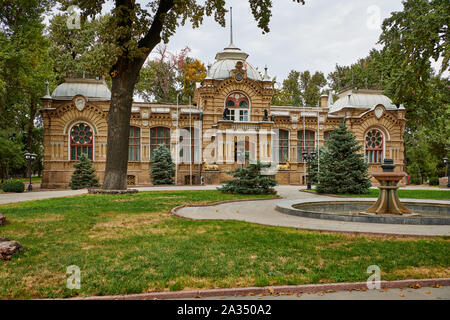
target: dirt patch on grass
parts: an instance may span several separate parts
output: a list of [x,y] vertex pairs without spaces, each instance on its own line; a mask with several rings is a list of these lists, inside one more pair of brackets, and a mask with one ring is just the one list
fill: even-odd
[[135,198],[128,198],[126,199],[120,199],[112,200],[112,202],[120,202],[118,203],[126,202],[130,202],[138,200]]
[[65,284],[66,274],[63,272],[58,273],[52,272],[48,270],[43,270],[41,271],[35,273],[37,274],[30,274],[22,277],[22,285],[26,288],[27,294],[32,295],[38,288],[49,287],[54,287],[61,286]]
[[450,277],[450,267],[427,267],[421,266],[423,267],[408,267],[404,269],[399,269],[393,270],[390,274],[395,276],[399,276],[405,279],[412,278],[445,278]]
[[131,214],[117,214],[105,222],[100,222],[93,226],[93,227],[88,234],[89,238],[116,239],[125,237],[131,234],[145,234],[149,233],[154,234],[158,234],[172,232],[176,232],[176,230],[172,230],[161,224],[171,216],[165,212],[159,213]]
[[51,215],[43,217],[38,218],[34,218],[14,219],[9,222],[17,222],[34,223],[49,222],[60,221],[64,219],[64,216],[59,214],[55,215]]

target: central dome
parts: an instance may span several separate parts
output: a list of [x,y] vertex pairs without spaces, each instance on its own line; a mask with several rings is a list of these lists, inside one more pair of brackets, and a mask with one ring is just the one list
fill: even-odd
[[208,68],[206,79],[210,79],[223,80],[232,77],[232,70],[236,69],[236,63],[240,61],[243,63],[243,68],[247,73],[247,78],[254,80],[260,81],[264,80],[262,76],[253,66],[246,62],[246,60],[249,55],[238,48],[234,46],[233,42],[232,21],[232,8],[230,8],[230,44],[220,52],[217,53],[215,59],[216,60],[212,66]]
[[215,58],[216,60],[213,64],[208,71],[207,79],[223,80],[232,76],[232,72],[236,67],[236,63],[239,61],[243,62],[244,68],[247,72],[247,78],[259,81],[263,80],[261,74],[250,64],[246,61],[248,54],[244,52],[240,49],[236,47],[232,44],[231,44],[222,51],[217,53]]

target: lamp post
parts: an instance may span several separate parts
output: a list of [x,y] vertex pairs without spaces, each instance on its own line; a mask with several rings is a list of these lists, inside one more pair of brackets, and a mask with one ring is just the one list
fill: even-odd
[[33,153],[28,153],[28,152],[24,154],[25,159],[28,161],[29,173],[29,182],[28,191],[32,191],[32,180],[31,182],[32,174],[32,163],[37,157],[37,155]]
[[176,141],[175,150],[176,148],[175,154],[176,152],[175,161],[175,167],[176,171],[175,176],[175,185],[178,185],[178,174],[179,146],[179,139],[180,135],[179,130],[179,115],[180,117],[179,110],[179,98],[181,94],[181,92],[177,94],[176,104],[177,103],[176,107],[177,109],[176,128],[175,133],[176,131]]
[[444,163],[446,166],[446,171],[448,179],[447,187],[450,188],[450,173],[448,169],[448,158],[446,157],[443,158]]
[[315,159],[316,155],[316,152],[312,152],[308,153],[309,152],[305,151],[303,153],[302,151],[303,160],[306,161],[307,165],[308,165],[307,182],[307,190],[311,190],[310,172],[311,162]]

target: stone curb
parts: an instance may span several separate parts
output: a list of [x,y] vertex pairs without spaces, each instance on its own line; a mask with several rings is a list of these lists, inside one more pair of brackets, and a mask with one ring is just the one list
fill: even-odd
[[[334,230],[318,229],[314,229],[302,227],[286,226],[275,226],[261,223],[253,222],[247,222],[249,223],[258,225],[263,226],[270,226],[282,228],[293,228],[297,230],[301,230],[320,233],[327,234],[343,234],[355,236],[369,236],[373,237],[394,238],[440,238],[444,236],[440,235],[426,235],[408,234],[386,233],[368,232],[354,231]],[[188,207],[204,207],[236,202],[252,201],[273,200],[283,199],[283,197],[278,198],[256,199],[251,199],[231,200],[208,204],[186,205],[177,206],[169,212],[179,218],[194,221],[226,221],[229,219],[222,219],[218,217],[214,219],[198,219],[182,216],[177,213],[178,210]]]
[[[261,295],[276,295],[287,294],[310,293],[332,292],[339,291],[356,291],[367,290],[367,282],[357,282],[355,283],[343,283],[321,284],[300,285],[288,286],[258,287],[235,288],[221,289],[197,290],[170,292],[157,292],[138,294],[110,296],[103,296],[81,297],[71,298],[68,300],[150,300],[173,299],[206,298],[210,297],[235,296]],[[419,279],[387,281],[381,281],[381,288],[405,288],[443,286],[450,286],[450,278],[436,278],[434,279]]]
[[[257,201],[272,200],[279,200],[284,198],[280,196],[271,198],[266,198],[258,199],[260,198],[250,199],[244,199],[228,200],[205,204],[191,204],[181,205],[173,208],[170,212],[172,214],[176,215],[177,217],[184,218],[188,219],[189,218],[181,216],[176,213],[179,210],[183,208],[190,207],[206,207],[213,206],[230,203],[239,202]],[[190,220],[201,220],[199,219],[189,219]]]
[[88,188],[88,194],[99,194],[108,195],[127,194],[135,194],[139,192],[137,189],[116,190],[106,190],[102,189]]

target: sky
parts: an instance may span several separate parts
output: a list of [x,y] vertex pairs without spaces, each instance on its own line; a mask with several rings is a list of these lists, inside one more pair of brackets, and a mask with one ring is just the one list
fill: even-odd
[[[226,0],[226,7],[233,7],[233,44],[249,54],[247,61],[262,73],[267,64],[269,77],[276,77],[280,84],[292,70],[303,71],[322,71],[326,76],[335,69],[335,65],[349,65],[368,55],[372,48],[381,49],[381,45],[377,44],[381,31],[381,24],[384,19],[390,16],[392,11],[402,11],[402,0],[306,0],[306,4],[302,5],[292,0],[273,0],[272,14],[269,33],[263,34],[253,17],[248,0]],[[221,27],[212,17],[205,17],[203,24],[194,30],[189,23],[178,28],[175,34],[169,39],[168,48],[171,52],[178,52],[187,46],[191,49],[190,56],[198,59],[207,65],[214,62],[216,54],[229,44],[230,35],[229,26],[229,14],[226,14],[226,28]],[[113,5],[113,1],[107,0],[102,13],[108,13]],[[144,6],[149,1],[137,0]]]
[[[269,76],[276,77],[279,82],[286,78],[290,70],[305,71],[322,71],[326,75],[334,70],[336,64],[348,65],[366,56],[372,48],[382,48],[377,43],[381,32],[380,25],[393,11],[401,11],[403,7],[401,0],[306,0],[306,4],[302,5],[290,0],[273,0],[272,16],[270,24],[270,32],[265,34],[259,29],[251,13],[248,1],[244,0],[227,0],[227,6],[233,6],[233,41],[235,45],[250,55],[247,61],[262,72],[267,64]],[[174,36],[169,40],[168,47],[170,51],[176,52],[187,46],[191,48],[190,56],[197,58],[206,64],[214,62],[215,54],[220,51],[229,44],[229,15],[227,14],[227,24],[224,29],[210,17],[206,17],[201,28],[193,29],[190,24],[179,28]]]

